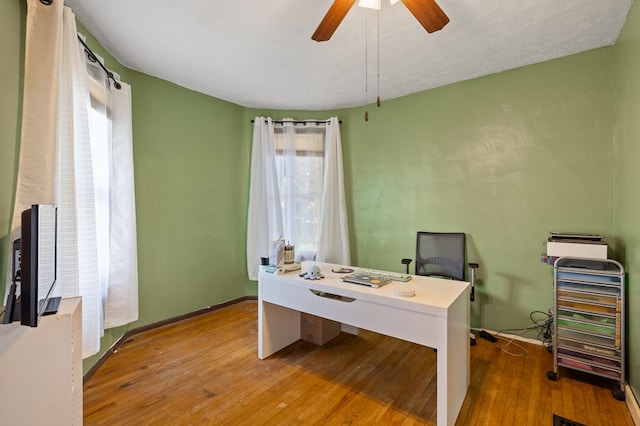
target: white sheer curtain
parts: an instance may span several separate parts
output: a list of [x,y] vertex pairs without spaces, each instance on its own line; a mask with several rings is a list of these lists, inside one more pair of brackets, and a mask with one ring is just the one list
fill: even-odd
[[60,296],[82,296],[83,318],[83,356],[88,356],[99,351],[103,317],[98,270],[98,255],[96,245],[96,236],[94,180],[91,148],[89,144],[89,126],[88,115],[89,95],[87,75],[84,56],[78,45],[75,17],[71,9],[63,7],[63,29],[60,47],[59,89],[58,108],[58,159],[47,159],[55,165],[57,186],[54,203],[58,205],[58,278],[56,290]]
[[[248,221],[247,260],[249,278],[256,280],[260,257],[268,255],[268,243],[282,237],[296,246],[296,260],[315,260],[345,264],[350,264],[348,225],[344,192],[341,141],[338,119],[334,117],[320,124],[310,121],[306,124],[295,125],[290,119],[285,119],[283,125],[274,125],[272,118],[256,117],[254,121],[254,134],[252,152],[250,193]],[[322,126],[322,131],[318,132],[316,126]]]
[[138,319],[138,283],[137,238],[134,181],[131,95],[131,86],[120,81],[122,87],[118,90],[111,90],[110,104],[112,129],[111,136],[110,224],[109,269],[107,291],[105,303],[105,328],[111,328],[127,324]]
[[[78,42],[75,17],[72,10],[57,1],[46,7],[38,0],[28,0],[25,48],[25,75],[21,140],[11,241],[20,236],[20,212],[34,204],[56,204],[58,208],[58,275],[54,295],[66,297],[82,295],[83,319],[83,358],[98,352],[103,331],[105,294],[99,276],[96,223],[95,186],[88,116],[90,103],[85,55]],[[128,281],[133,290],[124,295],[135,301],[135,315],[127,314],[128,318],[137,318],[137,277],[132,278],[131,268],[120,281]],[[131,206],[119,206],[115,211],[128,212],[128,221],[135,220],[135,211],[131,219]],[[132,203],[131,189],[123,197],[126,203]],[[130,311],[131,299],[125,304]],[[124,145],[124,151],[130,150],[130,146]],[[135,225],[131,237],[135,239]],[[132,232],[129,225],[126,232]]]
[[249,279],[257,280],[259,261],[260,257],[268,256],[268,243],[284,235],[284,225],[283,216],[279,202],[280,198],[276,162],[276,156],[274,122],[271,118],[258,117],[254,121],[254,130],[252,148],[250,194],[248,213],[247,263]]
[[322,195],[321,199],[320,228],[318,247],[317,260],[322,262],[350,264],[349,238],[348,231],[348,222],[345,197],[341,138],[339,120],[332,116],[326,129],[325,157],[323,179]]
[[[99,261],[98,266],[101,294],[104,307],[104,329],[111,328],[130,323],[138,319],[138,290],[136,220],[134,181],[132,132],[131,87],[114,74],[121,86],[118,90],[112,85],[105,72],[97,62],[92,61],[85,55],[89,81],[91,99],[90,118],[90,143],[93,155],[92,162],[95,176],[96,234]],[[103,59],[96,55],[100,62],[104,63]]]

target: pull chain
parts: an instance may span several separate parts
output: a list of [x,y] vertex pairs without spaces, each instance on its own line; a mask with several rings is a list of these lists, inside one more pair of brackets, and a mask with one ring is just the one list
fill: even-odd
[[380,97],[380,9],[378,9],[377,14],[377,100],[376,102],[378,108],[381,104]]
[[366,107],[368,100],[368,13],[369,12],[365,11],[365,112],[364,117],[365,121],[368,121],[368,111]]

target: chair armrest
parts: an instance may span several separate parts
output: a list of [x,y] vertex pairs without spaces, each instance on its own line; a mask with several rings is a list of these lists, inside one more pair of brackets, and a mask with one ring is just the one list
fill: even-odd
[[470,269],[470,282],[471,286],[470,295],[470,300],[473,302],[475,299],[475,269],[479,267],[479,263],[468,263],[468,265]]
[[412,261],[412,259],[407,258],[403,258],[401,261],[401,263],[405,265],[405,273],[408,274],[409,274],[409,265]]

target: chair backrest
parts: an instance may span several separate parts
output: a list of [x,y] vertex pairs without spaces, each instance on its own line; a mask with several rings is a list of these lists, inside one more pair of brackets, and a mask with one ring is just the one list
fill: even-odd
[[454,279],[464,281],[465,277],[465,233],[418,232],[416,249],[415,270],[416,275],[440,276]]

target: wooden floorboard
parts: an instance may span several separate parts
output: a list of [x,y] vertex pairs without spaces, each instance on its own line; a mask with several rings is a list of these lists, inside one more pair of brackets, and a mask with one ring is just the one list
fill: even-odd
[[[363,330],[356,336],[343,333],[323,347],[301,340],[264,360],[257,358],[257,301],[249,300],[129,337],[84,383],[84,425],[171,424],[178,425],[436,425],[436,353],[432,349]],[[511,356],[502,350],[505,340],[492,343],[479,338],[477,345],[471,348],[471,383],[456,425],[551,425],[553,413],[587,425],[634,425],[625,404],[611,396],[611,385],[561,370],[559,380],[552,382],[545,375],[553,366],[553,357],[544,347],[523,343],[528,353],[521,357]]]

